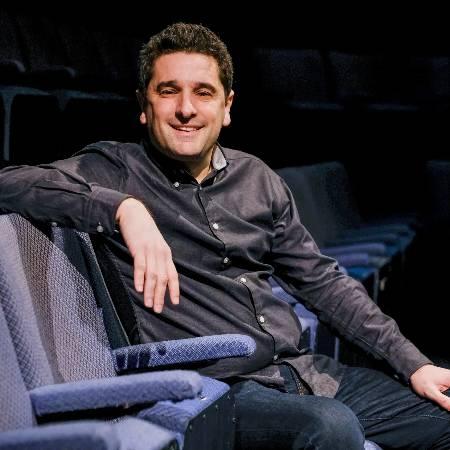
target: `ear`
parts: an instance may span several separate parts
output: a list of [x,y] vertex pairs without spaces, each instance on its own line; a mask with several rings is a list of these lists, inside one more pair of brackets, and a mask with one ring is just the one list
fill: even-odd
[[147,119],[146,115],[144,111],[146,103],[146,99],[139,90],[136,90],[135,92],[137,100],[138,101],[141,112],[139,118],[139,120],[142,125],[146,125],[147,123]]
[[233,101],[234,97],[234,92],[235,91],[231,90],[225,101],[225,112],[223,122],[222,124],[224,128],[225,127],[229,126],[231,122],[231,118],[230,111]]
[[140,120],[141,125],[147,125],[148,121],[147,122],[147,117],[145,113],[146,112],[141,112],[139,118],[139,122]]

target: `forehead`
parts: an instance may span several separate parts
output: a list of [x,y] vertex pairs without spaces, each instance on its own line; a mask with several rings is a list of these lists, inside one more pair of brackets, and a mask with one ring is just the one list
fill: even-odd
[[159,57],[155,60],[153,70],[153,76],[150,83],[159,83],[167,81],[175,81],[181,83],[196,83],[207,82],[213,84],[220,84],[219,71],[218,65],[216,61],[212,56],[197,53],[175,52],[177,53],[166,54]]

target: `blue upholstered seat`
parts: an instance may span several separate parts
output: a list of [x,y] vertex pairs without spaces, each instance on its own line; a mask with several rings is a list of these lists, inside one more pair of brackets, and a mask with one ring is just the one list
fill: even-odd
[[[67,450],[114,450],[124,448],[128,448],[136,450],[175,450],[177,446],[174,434],[162,428],[142,420],[129,417],[115,423],[111,423],[91,420],[73,421],[65,423],[38,425],[35,415],[36,405],[25,385],[9,329],[4,316],[3,307],[0,306],[0,376],[2,380],[0,384],[0,403],[2,407],[2,414],[0,418],[0,450],[59,450],[63,448]],[[2,275],[0,279],[0,288],[3,295],[7,286]]]
[[[56,414],[71,407],[77,410],[99,408],[102,401],[108,401],[105,406],[117,406],[117,415],[127,414],[130,407],[138,408],[140,402],[148,406],[160,400],[173,400],[174,410],[180,406],[180,413],[185,418],[190,415],[188,439],[177,429],[179,443],[188,448],[210,448],[207,438],[200,446],[196,440],[197,435],[208,436],[216,442],[217,437],[223,436],[216,448],[233,448],[233,401],[229,395],[223,395],[230,389],[223,383],[200,378],[196,373],[171,371],[115,377],[119,359],[115,360],[104,324],[107,314],[85,276],[89,269],[78,271],[64,252],[50,241],[47,236],[20,215],[0,215],[0,237],[2,244],[0,267],[3,278],[1,300],[12,334],[27,389],[32,391],[42,414]],[[254,350],[254,343],[250,338],[231,335],[229,339],[209,337],[203,342],[211,344],[205,358],[248,355]],[[167,358],[150,358],[135,359],[134,362],[144,360],[146,369],[162,363],[170,365],[175,362],[171,357],[179,358],[181,341],[163,343]],[[221,430],[209,425],[217,419],[207,411],[214,411],[217,404],[221,407]],[[201,350],[202,338],[186,341],[187,349]],[[206,420],[192,425],[200,408]],[[159,383],[157,390],[145,389],[146,383]],[[134,351],[123,347],[115,351],[122,355]],[[206,382],[209,390],[206,394],[200,390]],[[151,348],[160,344],[150,344],[147,355],[152,355]],[[172,387],[164,391],[164,383],[171,383]],[[182,403],[188,397],[194,398],[194,402]],[[198,361],[201,355],[194,355],[190,355]],[[194,407],[196,395],[198,406]]]

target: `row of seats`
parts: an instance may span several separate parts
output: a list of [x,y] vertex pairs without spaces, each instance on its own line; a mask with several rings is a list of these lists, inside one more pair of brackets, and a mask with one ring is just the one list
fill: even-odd
[[109,92],[101,92],[93,93],[75,90],[45,90],[21,86],[0,86],[0,120],[1,158],[4,164],[31,164],[44,163],[67,157],[79,150],[89,143],[104,139],[123,141],[134,141],[139,139],[140,134],[137,101],[121,95]]
[[14,83],[30,85],[34,87],[47,87],[95,90],[112,90],[120,93],[133,91],[137,77],[137,56],[145,39],[116,31],[112,33],[104,31],[95,31],[78,23],[67,23],[56,20],[47,15],[12,13],[6,9],[0,9],[0,83],[9,84]]
[[265,95],[279,102],[284,101],[296,109],[338,111],[344,109],[354,109],[372,111],[389,111],[414,112],[421,109],[441,111],[448,110],[450,99],[450,56],[421,56],[396,53],[386,54],[354,54],[331,50],[323,51],[315,49],[289,49],[261,48],[255,50],[253,56],[254,60],[255,74]]
[[69,156],[90,142],[102,139],[127,141],[139,139],[138,108],[134,95],[137,79],[137,58],[144,39],[117,31],[94,30],[79,23],[59,21],[49,15],[19,13],[0,8],[0,132],[2,164],[43,163]]
[[188,366],[199,361],[234,356],[248,357],[254,350],[255,342],[246,336],[223,335],[130,346],[105,285],[88,236],[68,229],[40,226],[40,230],[19,215],[0,215],[0,235],[2,251],[0,255],[0,328],[2,360],[0,398],[3,410],[0,420],[0,449],[114,449],[118,448],[143,449],[232,449],[234,436],[233,402],[228,385],[190,371],[162,370],[166,367]]
[[[17,214],[0,215],[0,329],[2,364],[0,369],[3,381],[0,390],[0,400],[6,412],[0,419],[0,449],[16,450],[53,449],[79,450],[124,448],[138,450],[214,449],[231,450],[234,444],[234,404],[228,385],[190,371],[169,370],[147,373],[150,369],[169,367],[233,356],[249,357],[255,349],[254,341],[242,335],[221,335],[130,346],[116,309],[103,280],[92,244],[87,234],[59,227],[36,226]],[[377,446],[367,440],[364,448],[374,450]]]

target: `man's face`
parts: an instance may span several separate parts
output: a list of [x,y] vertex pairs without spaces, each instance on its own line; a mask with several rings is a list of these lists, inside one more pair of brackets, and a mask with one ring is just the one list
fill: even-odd
[[140,117],[140,122],[148,128],[152,140],[159,150],[174,159],[187,162],[201,161],[210,156],[222,127],[230,124],[230,109],[233,97],[233,91],[226,98],[223,86],[220,81],[218,65],[213,57],[197,53],[190,53],[178,52],[158,57],[154,64],[153,76],[149,83],[146,94],[146,102]]

